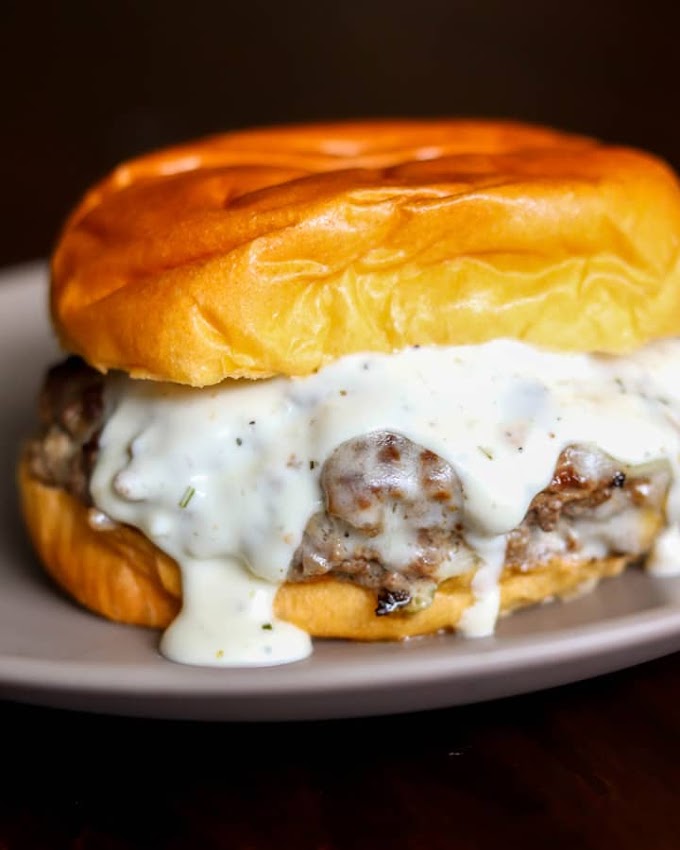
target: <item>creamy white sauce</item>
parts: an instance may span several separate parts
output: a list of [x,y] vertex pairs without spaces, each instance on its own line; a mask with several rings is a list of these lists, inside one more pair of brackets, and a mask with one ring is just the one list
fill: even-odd
[[312,651],[308,634],[293,625],[273,617],[272,610],[277,584],[255,577],[235,558],[225,557],[209,560],[198,560],[185,557],[182,561],[183,606],[179,615],[166,631],[161,642],[161,650],[166,657],[183,663],[205,665],[251,666],[281,664],[304,658]]
[[652,574],[659,576],[669,576],[680,575],[680,531],[676,524],[663,530],[657,539],[653,550],[648,559],[647,567]]
[[[477,346],[409,349],[390,354],[348,355],[307,378],[230,382],[201,390],[116,377],[108,382],[107,401],[111,411],[103,432],[90,490],[97,508],[114,519],[137,527],[181,565],[184,609],[164,637],[161,650],[175,660],[198,664],[268,664],[303,659],[312,649],[307,635],[272,616],[275,589],[284,579],[309,517],[323,507],[319,476],[324,460],[344,441],[379,429],[396,432],[440,455],[453,466],[463,486],[465,536],[482,560],[472,583],[477,602],[463,615],[462,630],[472,637],[493,632],[499,605],[498,577],[503,565],[506,534],[520,524],[534,495],[548,485],[561,450],[574,443],[593,444],[621,462],[632,465],[664,457],[670,461],[674,476],[667,511],[672,528],[680,518],[680,340],[663,341],[628,357],[546,353],[516,341],[500,340]],[[680,563],[680,534],[669,532],[653,559],[661,573]],[[398,534],[386,534],[376,544],[393,565],[409,560]]]

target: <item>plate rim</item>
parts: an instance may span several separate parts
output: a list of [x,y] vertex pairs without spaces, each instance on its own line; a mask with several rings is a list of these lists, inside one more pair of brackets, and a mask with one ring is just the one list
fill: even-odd
[[[604,661],[611,656],[623,656],[627,651],[650,658],[680,650],[680,596],[656,607],[574,625],[549,633],[540,632],[476,639],[471,649],[445,660],[442,649],[429,655],[425,652],[411,658],[403,657],[408,683],[396,676],[394,664],[377,664],[369,676],[363,660],[358,671],[350,660],[333,667],[333,679],[323,683],[323,694],[328,697],[350,693],[370,702],[371,693],[411,685],[453,688],[473,676],[481,683],[513,673],[529,674],[553,664],[566,669],[582,661]],[[0,695],[28,691],[47,704],[50,697],[67,691],[81,704],[108,696],[114,700],[139,699],[155,702],[182,697],[206,701],[262,699],[310,699],[319,696],[319,682],[304,661],[285,666],[293,675],[267,678],[266,671],[273,668],[237,668],[238,676],[229,676],[229,668],[184,667],[157,656],[165,664],[173,665],[173,674],[149,675],[148,646],[144,646],[140,664],[106,663],[84,659],[31,658],[17,653],[0,653]],[[36,259],[0,268],[0,302],[10,290],[29,286],[46,288],[50,268],[46,260]],[[318,713],[314,716],[368,716],[374,712],[365,709],[355,713]],[[494,699],[513,693],[512,688],[501,688],[499,693],[481,698]],[[159,632],[136,626],[146,635],[140,645]],[[143,712],[148,716],[165,717],[161,704],[156,712]],[[611,671],[631,666],[623,661],[606,669]],[[542,686],[520,688],[519,693],[543,690]],[[627,580],[625,575],[605,580],[609,583]],[[649,581],[662,582],[667,578],[647,575]],[[447,702],[451,705],[479,701],[475,699]],[[367,646],[397,644],[402,642],[382,641]],[[412,644],[433,638],[413,638],[405,643]],[[442,640],[465,640],[449,634]],[[568,676],[562,684],[575,681],[579,677]],[[277,711],[271,711],[268,719],[277,719]],[[332,642],[349,645],[350,641]]]
[[[573,661],[589,655],[595,643],[599,652],[616,651],[678,636],[678,647],[680,651],[680,605],[669,604],[658,609],[614,617],[601,623],[590,623],[565,628],[535,644],[531,635],[479,638],[473,645],[482,650],[453,657],[449,669],[440,656],[420,658],[413,662],[420,668],[410,671],[418,682],[439,680],[464,675],[477,668],[477,660],[482,657],[490,662],[480,673],[487,676],[490,669],[496,674],[519,666],[523,668],[540,665],[565,643],[566,652],[560,652],[560,661]],[[102,672],[102,664],[84,659],[62,660],[37,659],[0,651],[0,682],[23,682],[22,669],[41,671],[43,684],[57,684],[57,670],[72,672],[83,675],[93,674],[97,684],[97,674]],[[289,664],[255,667],[219,667],[183,665],[168,661],[176,671],[202,671],[200,686],[211,692],[213,684],[226,682],[228,670],[238,670],[239,675],[252,676],[257,691],[259,682],[268,669],[299,670],[306,660]],[[360,645],[392,647],[440,637],[446,640],[465,640],[452,635],[414,637],[405,641],[378,641]],[[329,689],[343,688],[354,682],[360,687],[370,687],[375,680],[369,681],[367,677],[352,679],[351,674],[327,684]],[[108,663],[105,670],[133,673],[148,673],[144,665]],[[376,668],[377,680],[387,683],[392,677],[382,668]],[[348,662],[337,669],[342,674],[353,670],[352,665]],[[181,692],[184,684],[177,681],[167,690]],[[352,641],[332,640],[334,644],[352,645]],[[312,682],[305,677],[301,681],[304,689]],[[160,634],[159,630],[149,629],[150,634]],[[156,653],[162,661],[167,661],[160,654]],[[626,579],[622,576],[610,580]]]

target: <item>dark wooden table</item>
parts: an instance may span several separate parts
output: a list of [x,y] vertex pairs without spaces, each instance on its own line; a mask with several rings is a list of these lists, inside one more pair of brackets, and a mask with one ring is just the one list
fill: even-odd
[[2,850],[37,848],[85,850],[171,850],[350,849],[497,850],[502,847],[599,850],[677,850],[680,846],[680,654],[605,677],[532,695],[463,708],[361,720],[266,725],[185,723],[88,715],[9,704],[0,705],[3,738],[0,843]]

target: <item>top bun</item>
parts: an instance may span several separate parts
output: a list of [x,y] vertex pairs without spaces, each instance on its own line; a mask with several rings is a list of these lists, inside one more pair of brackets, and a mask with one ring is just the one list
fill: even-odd
[[303,375],[344,354],[361,351],[391,351],[414,344],[471,344],[507,336],[556,350],[625,353],[652,340],[680,333],[680,187],[671,169],[649,154],[539,127],[496,121],[426,120],[307,125],[229,133],[144,156],[123,165],[87,193],[66,224],[52,262],[52,313],[61,343],[100,370],[119,369],[139,377],[203,386],[231,377],[261,378],[275,374]]

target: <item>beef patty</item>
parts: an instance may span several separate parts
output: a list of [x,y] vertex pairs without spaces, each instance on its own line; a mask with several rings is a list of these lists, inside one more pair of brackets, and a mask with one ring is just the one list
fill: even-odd
[[[398,434],[380,431],[356,437],[338,446],[323,465],[320,481],[326,508],[310,517],[289,569],[288,581],[307,581],[327,574],[373,589],[377,595],[377,615],[416,610],[429,604],[437,585],[449,576],[467,572],[478,559],[465,538],[463,491],[455,470],[441,457]],[[664,520],[665,501],[672,477],[665,460],[627,469],[594,446],[574,445],[562,450],[549,485],[534,497],[521,524],[507,535],[505,568],[524,570],[558,555],[582,559],[610,555],[642,556],[647,552]],[[92,504],[89,485],[104,417],[104,377],[76,357],[71,357],[49,370],[42,390],[39,404],[41,431],[28,445],[31,472],[42,483],[63,488],[86,504]]]

